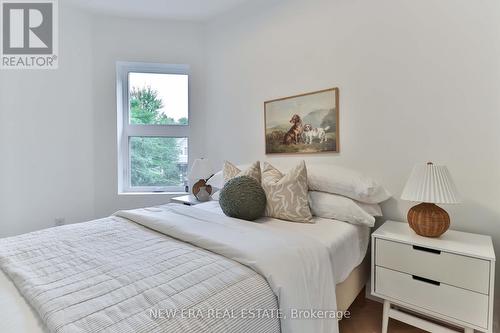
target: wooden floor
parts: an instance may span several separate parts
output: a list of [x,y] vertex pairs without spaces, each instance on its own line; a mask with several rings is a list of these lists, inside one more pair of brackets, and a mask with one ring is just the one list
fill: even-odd
[[[382,304],[365,298],[364,289],[355,301],[351,306],[349,310],[352,314],[350,320],[345,318],[339,322],[340,329],[340,333],[381,333],[382,315]],[[425,333],[426,331],[413,327],[393,319],[389,319],[388,333]]]

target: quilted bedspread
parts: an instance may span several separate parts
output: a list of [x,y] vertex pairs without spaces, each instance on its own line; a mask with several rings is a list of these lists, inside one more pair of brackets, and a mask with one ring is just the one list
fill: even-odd
[[254,271],[234,261],[177,240],[119,217],[109,218],[44,230],[10,238],[0,239],[0,266],[9,276],[23,295],[35,309],[51,332],[280,332],[279,319],[272,316],[248,319],[251,310],[268,310],[277,309],[277,300],[265,279]]
[[299,310],[335,311],[335,293],[334,270],[329,258],[328,248],[316,240],[295,232],[278,231],[265,225],[231,218],[192,207],[172,204],[163,206],[119,212],[109,218],[43,230],[0,240],[0,267],[10,278],[23,296],[37,312],[50,332],[231,332],[338,333],[337,319],[333,318],[314,319],[292,316]]

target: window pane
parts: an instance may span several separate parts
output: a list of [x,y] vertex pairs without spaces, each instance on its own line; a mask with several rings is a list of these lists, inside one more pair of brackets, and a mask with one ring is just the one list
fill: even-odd
[[131,137],[129,142],[130,146],[130,151],[131,175],[130,183],[132,187],[146,186],[153,187],[176,186],[185,186],[187,177],[188,147],[188,138],[156,137]]
[[188,125],[188,75],[174,74],[134,73],[129,73],[129,97],[130,115],[129,120],[130,124],[157,125]]

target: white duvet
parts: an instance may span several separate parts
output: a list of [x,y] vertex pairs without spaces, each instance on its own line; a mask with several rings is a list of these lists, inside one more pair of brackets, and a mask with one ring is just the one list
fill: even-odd
[[[290,233],[295,233],[302,236],[314,239],[327,247],[336,284],[343,282],[349,275],[355,267],[359,266],[365,257],[369,243],[370,233],[370,228],[363,225],[357,225],[341,221],[317,217],[313,216],[314,223],[294,223],[267,217],[260,218],[258,223],[262,223],[273,229],[278,233],[282,231]],[[212,212],[220,215],[224,215],[218,201],[214,200],[208,202],[196,205],[195,208]]]
[[336,310],[335,280],[330,260],[328,247],[312,238],[293,232],[276,229],[264,224],[239,220],[207,211],[179,205],[168,205],[159,207],[117,212],[117,216],[123,217],[165,234],[237,261],[253,269],[265,278],[278,298],[280,309],[284,316],[281,321],[281,330],[286,333],[327,333],[338,332],[337,319],[306,319],[295,317],[299,314],[307,316],[304,311],[323,311],[322,316],[331,316]]
[[[282,332],[337,332],[337,320],[302,320],[289,318],[291,309],[312,309],[335,310],[335,284],[345,279],[352,269],[360,263],[366,253],[369,229],[333,220],[317,219],[315,224],[309,225],[290,223],[272,219],[263,219],[261,224],[232,219],[221,215],[220,208],[217,202],[212,202],[194,207],[176,206],[170,205],[153,208],[119,212],[117,215],[171,236],[235,260],[252,268],[266,278],[274,293],[278,296],[280,307],[288,317],[282,320]],[[36,317],[23,298],[19,296],[11,281],[0,272],[0,304],[3,308],[10,307],[17,316],[4,311],[0,316],[2,332],[44,332],[44,326]]]

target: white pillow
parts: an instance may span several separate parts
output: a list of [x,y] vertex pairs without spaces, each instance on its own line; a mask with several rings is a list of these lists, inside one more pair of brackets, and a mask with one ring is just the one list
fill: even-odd
[[[224,185],[224,179],[223,170],[221,170],[216,173],[208,180],[207,184],[217,188],[222,189]],[[237,168],[241,170],[245,170],[249,168],[252,164],[245,164],[243,165],[237,165]]]
[[[365,212],[374,217],[383,216],[382,211],[380,205],[376,204],[368,204],[356,201],[354,201],[358,206],[362,208]],[[217,191],[211,195],[212,200],[218,201],[219,199],[220,191],[221,190]],[[337,196],[333,194],[332,194],[328,195]],[[324,194],[328,194],[329,193],[326,193]]]
[[342,195],[361,202],[368,203],[379,203],[388,199],[391,197],[390,193],[382,186],[372,179],[356,171],[333,165],[319,164],[307,164],[309,191],[319,191]]
[[381,208],[379,204],[369,204],[353,200],[358,206],[359,206],[366,212],[370,215],[376,217],[378,217],[383,216]]
[[309,204],[313,215],[320,217],[338,220],[360,225],[365,225],[373,228],[375,222],[375,218],[369,214],[351,199],[343,196],[321,192],[309,191]]

